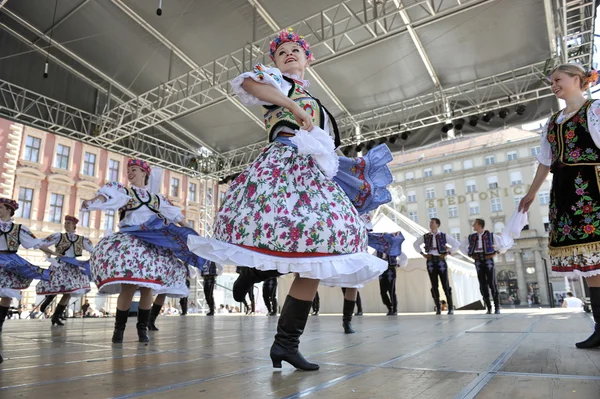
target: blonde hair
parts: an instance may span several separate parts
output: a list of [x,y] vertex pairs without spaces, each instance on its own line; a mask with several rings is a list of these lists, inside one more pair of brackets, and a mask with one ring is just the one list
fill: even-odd
[[575,64],[561,64],[553,69],[550,74],[550,76],[556,72],[560,72],[566,74],[571,77],[579,76],[580,82],[580,86],[581,90],[587,90],[590,86],[590,84],[595,83],[597,76],[594,79],[592,75],[594,71],[586,71],[582,66]]

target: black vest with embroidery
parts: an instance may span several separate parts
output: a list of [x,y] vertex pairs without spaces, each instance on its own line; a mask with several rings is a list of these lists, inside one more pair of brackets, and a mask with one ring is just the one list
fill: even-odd
[[123,220],[125,217],[127,212],[135,210],[140,208],[144,206],[148,207],[153,213],[159,214],[160,204],[160,199],[158,195],[152,194],[148,192],[149,197],[147,201],[144,201],[140,198],[135,190],[131,188],[125,188],[127,195],[131,197],[131,198],[124,207],[120,208],[120,220]]
[[588,100],[574,115],[567,119],[562,123],[556,123],[560,112],[553,114],[548,123],[547,136],[552,152],[552,164],[559,162],[566,165],[600,165],[600,149],[598,149],[592,138],[588,128],[587,113],[594,100]]
[[74,256],[77,257],[82,256],[83,252],[83,242],[84,236],[75,235],[76,239],[73,241],[70,240],[67,233],[62,233],[60,240],[55,247],[57,253],[64,256],[72,245],[74,249]]
[[20,246],[20,237],[21,225],[13,223],[10,230],[6,232],[0,231],[0,237],[4,235],[5,241],[6,239],[7,248],[6,252],[17,253]]

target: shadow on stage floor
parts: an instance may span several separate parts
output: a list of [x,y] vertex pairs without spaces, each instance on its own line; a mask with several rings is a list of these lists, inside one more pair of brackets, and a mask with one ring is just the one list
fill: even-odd
[[0,340],[0,352],[6,360],[0,367],[0,398],[135,398],[139,397],[184,398],[403,398],[549,398],[600,399],[600,350],[576,350],[573,342],[587,338],[593,328],[589,315],[553,309],[506,310],[499,316],[470,311],[460,312],[454,315],[408,314],[395,316],[369,315],[354,318],[353,325],[357,334],[343,335],[340,315],[311,316],[301,343],[302,354],[322,367],[318,372],[299,372],[286,363],[281,371],[272,369],[268,354],[277,323],[277,317],[232,315],[172,317],[159,317],[157,324],[161,331],[153,332],[150,344],[137,343],[134,317],[129,320],[124,344],[113,346],[110,341],[114,319],[71,319],[62,327],[50,327],[50,320],[8,320]]

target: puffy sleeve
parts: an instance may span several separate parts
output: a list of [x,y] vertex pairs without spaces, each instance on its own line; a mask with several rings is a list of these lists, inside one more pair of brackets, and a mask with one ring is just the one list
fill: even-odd
[[20,242],[23,247],[27,249],[34,248],[39,248],[41,245],[41,240],[36,238],[32,232],[25,226],[21,225],[19,237]]
[[242,85],[245,79],[250,78],[257,82],[270,85],[276,88],[287,96],[287,92],[284,86],[290,86],[283,80],[281,71],[279,69],[267,67],[261,64],[257,64],[251,72],[245,72],[233,79],[231,83],[232,89],[242,103],[247,106],[256,105],[273,105],[263,101],[248,93],[243,89]]
[[127,191],[123,185],[117,182],[109,182],[102,187],[96,194],[103,196],[106,200],[104,203],[97,201],[89,205],[88,209],[93,210],[117,210],[123,207],[132,198],[127,193]]
[[398,258],[398,263],[400,267],[405,267],[408,265],[408,261],[409,261],[408,257],[405,253],[401,253],[399,257]]
[[35,248],[37,249],[40,247],[48,247],[57,245],[60,241],[61,235],[60,233],[55,233],[50,235],[44,239],[40,241],[40,244]]
[[84,249],[90,253],[93,251],[94,247],[90,239],[85,237],[83,239],[83,245]]
[[548,127],[548,123],[547,121],[544,127],[543,126],[541,141],[541,152],[536,155],[536,159],[544,166],[550,166],[552,163],[552,151],[549,143],[547,139]]
[[161,214],[166,218],[168,222],[173,223],[178,223],[185,219],[181,212],[180,208],[172,204],[172,202],[163,195],[159,193],[160,203],[160,207],[159,209]]
[[424,243],[424,239],[422,235],[418,237],[413,244],[413,248],[419,253],[423,252],[422,251],[421,245]]
[[460,250],[461,244],[460,242],[450,235],[446,235],[446,240],[447,242],[451,247],[453,251],[457,251]]
[[512,246],[511,243],[505,243],[500,234],[493,234],[494,246],[496,250],[498,253],[503,254],[509,250]]
[[469,246],[468,237],[464,237],[460,242],[460,248],[459,246],[460,251],[464,253],[464,254],[468,254]]
[[591,136],[596,146],[600,149],[600,101],[594,101],[589,108],[587,112],[588,127]]

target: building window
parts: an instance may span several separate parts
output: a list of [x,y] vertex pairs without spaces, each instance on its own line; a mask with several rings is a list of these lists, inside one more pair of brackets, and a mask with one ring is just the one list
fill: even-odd
[[541,146],[530,147],[531,155],[534,157],[541,153]]
[[[460,232],[460,228],[458,227],[455,227],[451,228],[451,236],[455,239],[459,241],[460,241],[461,237]],[[456,248],[455,250],[457,250]]]
[[64,200],[64,195],[58,194],[51,194],[49,212],[48,217],[48,221],[52,223],[61,223]]
[[515,253],[511,251],[509,251],[505,253],[505,258],[506,262],[514,262],[515,260]]
[[120,164],[119,161],[118,161],[111,159],[109,161],[109,181],[113,181],[117,182],[120,180],[119,177],[119,168]]
[[426,190],[426,198],[429,199],[434,199],[435,197],[435,188],[429,188],[427,189]]
[[475,202],[473,202],[469,204],[469,215],[479,215],[480,211],[479,203]]
[[428,208],[428,215],[429,219],[433,218],[437,218],[438,216],[437,208],[435,207],[431,208]]
[[491,206],[492,212],[500,212],[503,210],[502,207],[502,203],[500,198],[492,198],[491,201]]
[[189,199],[187,199],[191,202],[196,202],[197,200],[197,185],[194,183],[190,183],[189,186]]
[[518,207],[520,203],[523,198],[523,196],[515,196],[514,199],[515,207],[519,208]]
[[548,205],[550,201],[550,196],[548,191],[543,191],[545,192],[541,192],[538,194],[540,202],[540,205]]
[[512,151],[507,153],[507,160],[510,161],[517,160],[518,158],[517,152],[516,151]]
[[447,197],[456,195],[456,192],[455,187],[453,183],[448,183],[450,184],[446,184],[445,189],[446,195]]
[[79,225],[82,227],[89,228],[90,224],[90,211],[86,209],[82,209],[81,206],[83,202],[83,200],[81,200],[80,205],[80,221]]
[[514,172],[510,172],[511,185],[519,185],[523,184],[521,171],[512,171]]
[[485,159],[485,165],[492,165],[496,163],[495,160],[495,156],[486,156]]
[[545,232],[550,232],[550,228],[549,217],[547,216],[543,216],[543,223]]
[[412,203],[413,203],[417,201],[416,196],[416,192],[414,191],[409,191],[407,197],[407,202]]
[[451,173],[453,170],[452,164],[447,164],[443,166],[443,169],[444,173]]
[[425,168],[423,174],[425,178],[427,177],[431,177],[433,174],[433,170],[430,168],[426,169]]
[[490,189],[494,189],[498,188],[498,180],[497,176],[491,176],[487,178],[488,184],[488,188]]
[[407,181],[414,180],[414,172],[406,172],[405,176],[405,180]]
[[188,226],[192,229],[195,229],[195,224],[194,220],[188,220],[187,222]]
[[19,190],[19,194],[18,199],[19,209],[15,213],[16,217],[27,219],[30,219],[31,215],[32,206],[33,198],[33,189],[21,187]]
[[448,210],[449,218],[458,218],[458,207],[456,206],[449,206]]
[[38,163],[39,159],[39,153],[41,145],[41,139],[36,137],[31,136],[27,136],[26,143],[24,158],[27,161]]
[[416,223],[419,223],[418,214],[416,211],[410,211],[408,214],[409,219]]
[[473,168],[473,161],[471,160],[464,160],[463,163],[463,168],[465,169],[469,169]]
[[84,174],[88,176],[94,176],[95,174],[96,154],[85,152],[84,158],[83,173]]
[[180,196],[179,195],[179,180],[180,179],[172,177],[174,178],[171,178],[171,196],[176,197]]
[[106,211],[105,214],[104,226],[104,230],[114,230],[115,218],[115,211]]
[[58,143],[57,148],[55,162],[55,167],[58,168],[67,170],[69,167],[69,165],[70,147],[59,144]]
[[477,191],[476,186],[476,181],[474,180],[467,180],[466,183],[466,192],[468,193],[472,193]]

